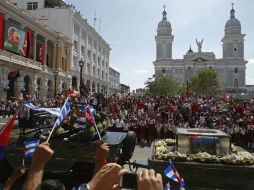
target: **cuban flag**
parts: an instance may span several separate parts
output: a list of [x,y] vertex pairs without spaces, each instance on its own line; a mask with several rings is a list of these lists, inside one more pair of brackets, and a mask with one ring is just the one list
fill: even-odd
[[95,109],[92,107],[88,105],[86,105],[85,107],[84,105],[84,110],[89,109],[90,109],[90,111],[92,114],[93,115],[97,114],[96,113],[96,109]]
[[60,114],[60,115],[57,119],[55,124],[55,128],[58,128],[62,122],[63,120],[67,115],[70,111],[70,103],[68,99],[68,97],[65,103],[61,109]]
[[86,128],[86,120],[82,118],[78,118],[80,119],[77,119],[76,123],[79,127],[80,128]]
[[170,165],[164,170],[164,174],[169,178],[179,183],[180,187],[180,189],[184,188],[185,185],[184,180],[179,174],[176,169],[172,163],[170,163]]
[[168,182],[165,187],[164,190],[170,190],[171,188],[170,183]]
[[86,105],[85,110],[86,114],[86,118],[93,124],[95,124],[95,121],[91,111],[88,105],[87,107]]
[[26,103],[28,104],[24,104],[27,108],[37,111],[41,111],[46,112],[58,117],[60,116],[60,110],[61,112],[60,108],[40,108],[36,106],[31,103]]
[[32,157],[33,154],[37,146],[39,145],[40,141],[41,140],[28,140],[30,141],[26,141],[24,142],[25,146],[24,151],[25,153],[24,158]]

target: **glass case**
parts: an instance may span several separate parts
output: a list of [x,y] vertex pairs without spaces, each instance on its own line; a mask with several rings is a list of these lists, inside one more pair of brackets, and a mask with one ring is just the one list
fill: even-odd
[[230,135],[227,134],[219,130],[207,129],[197,129],[195,128],[193,129],[177,128],[176,133],[176,150],[182,153],[189,154],[195,154],[201,152],[206,152],[212,155],[219,155],[221,156],[226,155],[230,153],[231,142],[230,139]]

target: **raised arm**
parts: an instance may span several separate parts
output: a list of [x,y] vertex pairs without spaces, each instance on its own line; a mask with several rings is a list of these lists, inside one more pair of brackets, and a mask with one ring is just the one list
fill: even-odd
[[47,144],[46,142],[39,145],[38,145],[32,158],[32,161],[30,170],[27,178],[22,188],[22,190],[39,190],[41,185],[44,168],[46,164],[50,159],[54,153],[54,151],[50,148],[48,142]]

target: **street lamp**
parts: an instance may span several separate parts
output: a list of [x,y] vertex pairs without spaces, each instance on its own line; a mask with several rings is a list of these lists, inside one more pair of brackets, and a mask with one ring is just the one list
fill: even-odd
[[56,71],[54,71],[54,78],[55,76],[54,81],[54,87],[55,85],[54,92],[54,96],[56,96],[57,90],[57,78],[58,72]]
[[82,84],[82,70],[84,66],[84,62],[82,58],[81,59],[79,62],[80,70],[80,87]]

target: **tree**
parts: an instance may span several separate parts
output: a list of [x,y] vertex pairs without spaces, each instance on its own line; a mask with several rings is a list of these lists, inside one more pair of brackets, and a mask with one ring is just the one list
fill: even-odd
[[173,96],[177,94],[178,86],[173,80],[171,80],[164,76],[160,75],[155,77],[155,75],[152,76],[154,77],[148,78],[148,79],[145,83],[146,88],[146,92],[147,94],[151,94],[157,96]]
[[222,92],[222,90],[216,70],[212,69],[205,69],[201,71],[198,74],[191,77],[189,83],[190,90],[195,93],[201,95],[208,97],[211,96],[217,96],[221,94]]

